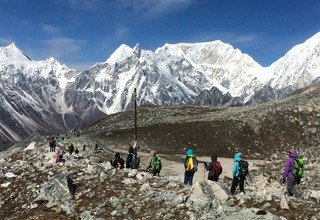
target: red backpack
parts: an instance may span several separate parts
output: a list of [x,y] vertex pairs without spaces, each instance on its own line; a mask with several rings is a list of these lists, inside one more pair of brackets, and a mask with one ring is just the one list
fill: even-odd
[[214,164],[213,168],[212,169],[209,174],[213,176],[217,176],[217,177],[221,175],[222,171],[222,167],[220,163],[221,162],[216,161]]

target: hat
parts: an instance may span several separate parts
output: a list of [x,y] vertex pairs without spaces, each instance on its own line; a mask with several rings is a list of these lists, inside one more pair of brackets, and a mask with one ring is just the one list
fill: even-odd
[[193,154],[193,150],[192,149],[188,149],[186,153],[186,156],[192,156]]

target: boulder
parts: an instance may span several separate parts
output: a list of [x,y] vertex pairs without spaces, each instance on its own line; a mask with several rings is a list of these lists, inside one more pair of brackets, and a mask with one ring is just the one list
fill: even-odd
[[312,190],[310,190],[310,194],[309,197],[315,199],[319,204],[320,200],[320,191]]
[[75,206],[69,191],[67,183],[67,174],[65,173],[63,174],[58,175],[54,178],[53,178],[47,182],[43,183],[40,188],[40,192],[36,200],[47,200],[48,202],[47,206],[49,207],[58,206],[69,215],[71,216],[75,215],[76,211],[75,210]]
[[207,182],[211,189],[214,196],[214,198],[218,199],[222,201],[226,201],[228,199],[228,195],[227,193],[221,186],[218,182],[211,181],[207,181]]

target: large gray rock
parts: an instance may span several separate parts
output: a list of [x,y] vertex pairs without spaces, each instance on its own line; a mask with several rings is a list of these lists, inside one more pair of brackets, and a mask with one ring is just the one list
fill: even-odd
[[225,192],[219,184],[214,182],[202,181],[203,182],[198,182],[194,184],[190,191],[189,195],[189,199],[187,201],[187,206],[193,209],[197,210],[201,210],[209,208],[211,205],[213,200],[218,199],[224,201],[226,201],[228,197],[227,193]]
[[218,199],[222,201],[226,201],[228,198],[229,197],[227,193],[221,186],[219,183],[211,181],[209,181],[207,182],[211,189],[214,196],[214,198]]
[[36,200],[47,200],[48,202],[47,206],[49,207],[58,206],[70,216],[74,216],[76,212],[75,209],[75,205],[69,192],[69,190],[67,184],[67,174],[65,173],[63,174],[57,175],[56,177],[42,184],[41,186],[39,195]]

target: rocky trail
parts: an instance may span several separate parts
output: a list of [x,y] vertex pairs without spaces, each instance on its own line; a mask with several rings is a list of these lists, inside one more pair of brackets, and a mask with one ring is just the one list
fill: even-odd
[[[154,177],[144,170],[150,149],[140,149],[140,153],[142,162],[141,169],[135,170],[126,169],[118,171],[112,168],[109,162],[113,157],[116,150],[125,158],[127,146],[96,141],[84,136],[79,138],[75,137],[68,137],[62,142],[66,148],[72,141],[80,152],[77,156],[65,154],[66,164],[54,163],[54,153],[50,153],[47,141],[43,139],[37,142],[10,149],[0,154],[0,219],[7,219],[314,219],[319,219],[320,202],[319,169],[319,147],[307,148],[303,153],[306,164],[305,169],[305,176],[301,184],[297,187],[300,194],[300,198],[288,198],[285,194],[285,186],[280,184],[279,175],[282,171],[285,158],[280,155],[275,155],[267,161],[250,161],[251,172],[245,187],[246,194],[229,195],[232,160],[227,158],[219,158],[224,168],[224,172],[218,183],[203,181],[203,169],[201,164],[192,187],[185,187],[182,182],[184,172],[182,163],[183,155],[162,155],[163,169],[160,176]],[[77,187],[74,199],[69,193],[66,176],[71,177]],[[99,144],[98,152],[93,152],[95,141]],[[202,161],[209,161],[209,157],[197,157]],[[86,151],[82,150],[83,143],[87,145]]]

